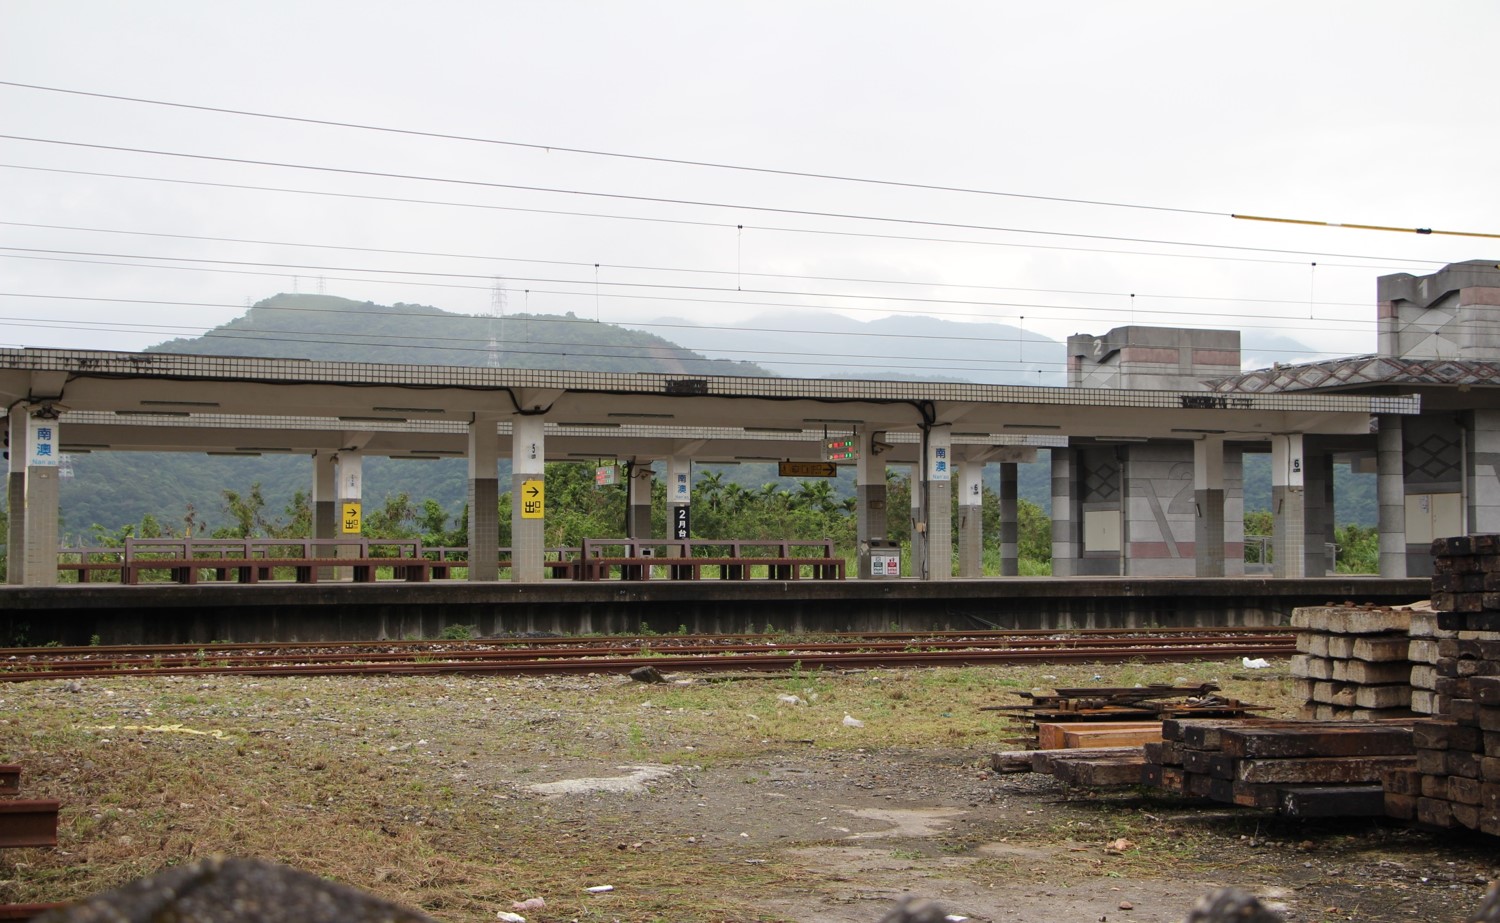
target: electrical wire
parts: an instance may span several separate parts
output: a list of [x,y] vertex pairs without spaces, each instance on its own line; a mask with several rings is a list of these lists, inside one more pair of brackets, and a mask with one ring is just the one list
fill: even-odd
[[[999,323],[1013,315],[976,315],[970,312],[888,307],[881,308],[763,301],[744,299],[714,299],[621,293],[615,292],[608,297],[617,300],[647,300],[655,302],[682,302],[695,305],[721,307],[726,305],[821,311],[951,317],[972,321],[979,318]],[[8,258],[167,270],[281,277],[288,275],[283,272],[237,270],[211,267],[162,265],[24,255],[14,256],[0,253],[0,259]],[[1374,326],[1373,319],[1314,318],[1341,325],[1335,328],[1306,326],[1307,318],[1295,315],[1271,315],[1265,318],[1274,322],[1259,324],[1243,319],[1238,321],[1240,327],[1285,329],[1285,325],[1274,321],[1297,321],[1303,331],[1346,332],[1349,327]],[[1092,314],[1105,313],[1122,313],[1131,309],[1107,306],[1046,305],[1033,303],[960,302],[979,306],[1006,306],[1026,310],[1050,310]],[[462,289],[472,291],[491,290],[491,286],[479,286],[400,279],[365,279],[346,277],[319,277],[344,282]],[[1150,316],[1188,318],[1187,326],[1195,326],[1191,321],[1201,321],[1201,312],[1154,309],[1145,313]],[[589,292],[580,290],[526,289],[530,292],[579,298],[588,296]],[[1067,318],[1042,314],[1041,320],[1061,322]],[[589,283],[560,280],[565,284],[584,285]]]
[[877,279],[865,277],[845,277],[787,273],[746,272],[695,268],[603,263],[598,264],[569,260],[555,260],[446,252],[226,237],[36,223],[0,220],[0,226],[6,226],[173,239],[371,253],[524,263],[585,268],[599,265],[606,269],[708,275],[731,275],[756,278],[791,279],[809,281],[996,291],[1011,291],[1106,297],[1137,297],[1159,299],[1268,304],[1315,304],[1329,306],[1362,307],[1366,302],[1312,301],[1308,299],[1280,299],[1056,289],[903,279]]
[[1,86],[198,111],[437,139],[504,146],[551,153],[565,153],[762,174],[914,189],[1117,208],[1146,210],[1217,217],[1229,216],[1226,212],[1000,191],[975,188],[911,182],[667,157],[506,140],[313,118],[190,104],[0,80]]
[[241,165],[259,166],[380,179],[393,179],[481,188],[603,198],[625,201],[759,212],[773,214],[966,230],[986,231],[1091,240],[1228,250],[1259,253],[1316,255],[1344,259],[1381,259],[1377,257],[1346,254],[1314,254],[1298,250],[1069,232],[1041,230],[923,219],[754,205],[514,184],[450,177],[441,177],[231,157],[5,134],[0,134],[0,139],[42,144]]
[[[843,230],[802,228],[574,211],[340,192],[162,177],[15,164],[0,163],[0,169],[6,169],[262,192],[268,192],[383,202],[588,218],[735,230],[742,228],[759,232],[797,234],[895,241],[1012,248],[1045,251],[1051,251],[1301,266],[1307,262],[1303,259],[1277,259],[1217,254],[1169,253],[1018,242],[917,236]],[[1445,261],[1398,257],[1340,257],[1333,254],[1305,253],[1306,256],[1317,256],[1328,267],[1376,270],[1413,264],[1446,265]],[[1325,261],[1340,258],[1374,260],[1378,265],[1333,263]]]

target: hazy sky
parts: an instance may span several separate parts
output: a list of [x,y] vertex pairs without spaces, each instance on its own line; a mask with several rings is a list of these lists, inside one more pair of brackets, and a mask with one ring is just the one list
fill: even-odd
[[[1230,213],[1500,234],[1500,119],[1495,118],[1493,55],[1500,3],[1441,2],[708,3],[214,2],[6,0],[0,4],[0,81],[401,130],[370,131],[0,86],[0,133],[37,140],[0,139],[0,344],[135,349],[174,335],[196,335],[277,291],[303,291],[477,313],[503,308],[636,324],[671,316],[711,325],[776,311],[872,319],[898,312],[1003,322],[1058,338],[1136,321],[1280,332],[1329,353],[1373,352],[1376,276],[1500,255],[1500,241],[1236,221]],[[943,191],[568,152],[560,148],[1008,193]],[[266,162],[255,164],[103,149],[99,146]],[[424,137],[434,133],[541,147]],[[691,348],[690,331],[657,330]]]

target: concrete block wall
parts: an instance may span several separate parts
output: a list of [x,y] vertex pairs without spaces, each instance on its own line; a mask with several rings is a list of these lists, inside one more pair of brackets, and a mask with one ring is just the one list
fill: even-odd
[[1379,353],[1386,356],[1427,359],[1489,360],[1500,356],[1500,276],[1493,261],[1476,260],[1450,265],[1433,274],[1419,277],[1404,273],[1381,277],[1377,283]]
[[1113,329],[1101,336],[1078,334],[1068,338],[1068,382],[1070,387],[1165,390],[1201,390],[1205,379],[1238,374],[1240,370],[1240,335],[1238,331],[1125,326]]
[[1195,572],[1195,504],[1192,445],[1187,443],[1129,445],[1123,472],[1126,488],[1124,532],[1127,552],[1127,574],[1133,576],[1193,576]]

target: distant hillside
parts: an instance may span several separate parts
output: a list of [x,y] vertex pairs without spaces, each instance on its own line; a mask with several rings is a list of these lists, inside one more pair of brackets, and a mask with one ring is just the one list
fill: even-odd
[[704,355],[751,360],[777,374],[791,377],[973,382],[1062,386],[1065,382],[1064,344],[1019,327],[1001,323],[973,323],[900,315],[864,321],[824,312],[768,313],[743,321],[705,325],[681,318],[662,318],[646,327],[672,330],[672,336]]
[[174,339],[147,351],[245,356],[283,357],[381,363],[624,372],[657,372],[678,374],[764,376],[773,374],[752,363],[706,358],[656,335],[568,315],[515,315],[496,317],[459,314],[426,305],[400,304],[387,306],[324,295],[280,294],[253,305],[244,315],[199,337]]

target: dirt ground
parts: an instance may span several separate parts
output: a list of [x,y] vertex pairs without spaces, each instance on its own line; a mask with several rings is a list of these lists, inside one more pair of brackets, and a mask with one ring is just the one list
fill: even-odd
[[[1291,823],[1268,814],[1149,793],[1068,791],[1048,776],[993,774],[987,767],[1000,727],[979,705],[1038,679],[995,670],[947,670],[650,687],[618,677],[311,679],[138,679],[14,684],[0,689],[0,762],[22,762],[27,797],[58,797],[64,804],[60,849],[0,852],[0,900],[58,900],[107,887],[195,855],[222,852],[275,858],[418,907],[445,921],[492,919],[514,899],[545,896],[548,908],[527,914],[530,921],[736,920],[875,923],[904,895],[927,897],[969,920],[1039,923],[1182,921],[1195,899],[1222,885],[1243,887],[1278,907],[1290,921],[1462,922],[1500,872],[1500,853],[1493,838],[1427,833],[1383,821]],[[1095,673],[1052,675],[1054,683],[1159,681],[1156,674]],[[1165,679],[1213,677],[1221,665],[1163,666]],[[1255,677],[1268,693],[1275,677]]]
[[[1293,921],[1461,921],[1478,905],[1500,862],[1495,845],[1478,838],[1435,837],[1384,823],[1289,824],[1264,814],[1176,799],[1069,791],[1048,776],[995,774],[976,768],[972,751],[877,751],[846,753],[788,752],[747,764],[679,770],[655,779],[637,793],[586,791],[544,795],[545,811],[580,824],[611,815],[648,840],[674,839],[741,856],[750,864],[769,854],[804,870],[806,886],[756,894],[753,900],[783,919],[812,923],[872,923],[904,895],[937,899],[950,913],[981,921],[1072,923],[1079,921],[1182,921],[1195,899],[1229,884],[1252,891]],[[540,772],[551,781],[629,777],[646,766],[550,765]],[[516,785],[517,797],[533,795],[525,785]]]

